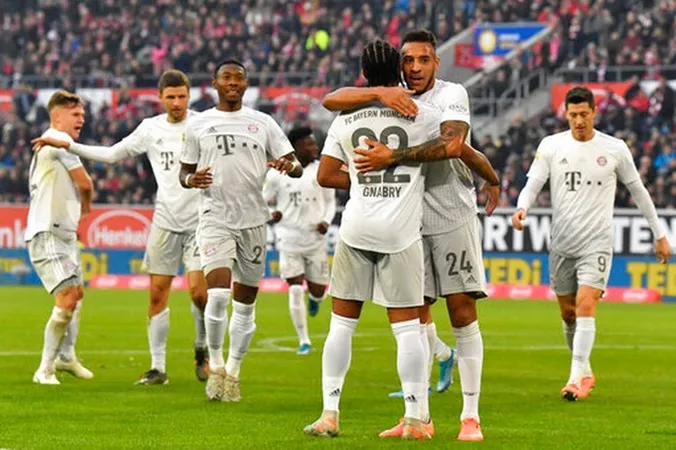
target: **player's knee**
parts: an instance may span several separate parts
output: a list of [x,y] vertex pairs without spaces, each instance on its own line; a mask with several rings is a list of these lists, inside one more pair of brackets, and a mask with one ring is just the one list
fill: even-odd
[[207,294],[206,289],[202,286],[197,287],[192,285],[189,289],[189,293],[191,300],[199,309],[203,310],[206,305],[207,301]]
[[594,317],[596,312],[596,300],[592,297],[583,296],[578,298],[577,307],[575,312],[577,317]]
[[60,291],[56,295],[56,305],[63,310],[73,312],[75,309],[80,298],[78,292],[78,288],[75,286],[69,286]]
[[452,295],[447,298],[447,304],[450,320],[453,327],[458,328],[464,327],[477,320],[476,301],[475,299],[466,295]]
[[151,284],[150,291],[150,301],[151,307],[156,308],[161,308],[166,306],[168,298],[168,290],[161,286]]
[[313,283],[309,283],[308,289],[313,298],[319,299],[323,297],[325,294],[326,290],[326,286],[324,285],[318,285]]
[[78,301],[82,300],[84,297],[84,289],[82,286],[78,286],[77,289],[77,297]]
[[569,305],[569,306],[561,308],[561,317],[564,322],[569,325],[573,325],[575,323],[576,317],[576,310],[574,306],[573,305]]
[[432,320],[431,315],[430,306],[427,302],[421,306],[419,311],[420,315],[420,322],[423,324],[431,323]]

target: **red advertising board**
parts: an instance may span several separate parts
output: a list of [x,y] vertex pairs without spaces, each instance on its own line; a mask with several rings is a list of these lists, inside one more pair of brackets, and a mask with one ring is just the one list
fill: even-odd
[[559,116],[563,116],[565,108],[565,97],[568,91],[573,88],[578,86],[582,86],[586,87],[592,91],[597,105],[607,98],[610,91],[620,103],[624,103],[624,98],[627,91],[631,85],[631,82],[626,81],[624,82],[585,83],[557,83],[552,86],[551,97],[551,104],[553,109]]
[[[82,243],[87,247],[103,249],[144,249],[152,220],[153,208],[127,207],[107,207],[95,206],[93,212],[81,222],[79,230],[79,237]],[[20,248],[25,247],[24,237],[28,212],[28,206],[0,205],[0,248]]]

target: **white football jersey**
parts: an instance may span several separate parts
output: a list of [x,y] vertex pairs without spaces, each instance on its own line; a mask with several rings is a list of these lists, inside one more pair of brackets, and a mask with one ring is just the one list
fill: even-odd
[[288,252],[303,252],[325,246],[325,235],[321,235],[317,230],[317,225],[323,222],[331,224],[336,211],[335,190],[320,187],[317,181],[317,171],[319,164],[316,160],[304,167],[302,178],[292,178],[285,176],[274,170],[269,170],[266,177],[263,193],[267,202],[276,199],[276,209],[282,213],[282,219],[275,225],[276,247],[280,250]]
[[[423,219],[423,235],[441,234],[453,230],[468,220],[474,218],[478,212],[476,204],[477,200],[472,172],[459,158],[427,163],[425,169],[425,199]],[[466,90],[462,85],[437,79],[432,89],[414,98],[437,108],[444,113],[440,121],[462,121],[471,126],[469,98]],[[465,142],[470,143],[470,132]]]
[[570,130],[543,138],[527,176],[545,182],[550,181],[551,198],[553,210],[551,238],[551,249],[567,257],[580,257],[596,251],[611,251],[613,247],[613,228],[612,221],[617,181],[627,184],[640,179],[630,151],[625,142],[595,130],[593,139],[585,142],[576,141]]
[[383,253],[396,253],[405,249],[421,237],[422,217],[422,203],[424,188],[424,181],[420,162],[394,166],[383,171],[358,174],[354,164],[355,148],[368,148],[363,139],[369,138],[383,142],[392,148],[403,148],[421,144],[439,136],[440,110],[419,102],[419,114],[415,119],[406,118],[380,104],[365,105],[357,110],[345,111],[335,118],[329,130],[322,154],[341,160],[348,166],[351,183],[350,196],[343,213],[340,234],[342,240],[351,247]]
[[[25,236],[25,240],[30,241],[37,233],[49,231],[57,233],[76,233],[81,213],[81,206],[78,188],[70,176],[69,171],[82,166],[79,157],[68,152],[64,149],[46,146],[39,152],[34,153],[30,164],[29,178],[30,203]],[[42,135],[73,143],[73,139],[66,133],[50,128]]]
[[200,216],[207,217],[216,221],[231,229],[242,229],[260,226],[269,220],[269,212],[262,191],[269,159],[277,159],[294,152],[293,148],[281,128],[269,115],[243,106],[240,110],[233,112],[226,112],[213,108],[189,119],[186,128],[180,162],[188,164],[197,164],[199,169],[210,167],[213,174],[213,185],[206,189],[200,189]]

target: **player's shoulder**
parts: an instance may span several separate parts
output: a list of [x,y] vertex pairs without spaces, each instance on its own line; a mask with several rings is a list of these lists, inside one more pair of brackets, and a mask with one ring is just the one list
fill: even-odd
[[603,132],[595,130],[595,135],[597,144],[612,152],[623,151],[627,151],[628,147],[625,141]]
[[441,94],[456,94],[467,95],[467,91],[465,87],[461,83],[457,83],[439,79],[435,79],[435,85],[434,90]]
[[53,128],[49,128],[41,135],[44,137],[50,137],[56,139],[63,140],[72,143],[74,142],[73,138],[67,133]]

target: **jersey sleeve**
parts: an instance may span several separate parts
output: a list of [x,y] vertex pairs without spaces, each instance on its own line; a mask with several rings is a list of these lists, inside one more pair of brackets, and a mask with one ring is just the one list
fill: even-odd
[[550,175],[550,139],[545,137],[541,142],[538,148],[528,173],[528,177],[536,179],[545,182],[549,179]]
[[198,139],[195,132],[194,122],[190,120],[186,125],[183,137],[182,149],[181,151],[180,162],[186,164],[198,164],[200,156],[199,140]]
[[52,153],[55,159],[59,161],[68,171],[75,169],[82,166],[82,162],[78,156],[69,152],[64,149],[60,148],[52,148]]
[[467,125],[471,125],[471,117],[469,99],[468,93],[464,87],[460,85],[454,85],[453,88],[447,88],[444,92],[444,100],[445,106],[442,113],[441,122],[452,121],[460,121],[466,123]]
[[266,115],[268,124],[267,129],[267,142],[268,148],[266,149],[269,156],[274,159],[278,159],[294,152],[294,149],[284,132],[277,122],[271,117]]
[[328,131],[327,135],[321,154],[322,155],[330,156],[339,160],[347,164],[348,162],[347,157],[343,149],[340,144],[335,132],[335,131],[332,125]]
[[325,203],[325,212],[323,217],[323,221],[330,225],[331,224],[336,213],[336,202],[335,191],[334,189],[324,188],[322,191],[324,203]]
[[274,200],[277,196],[279,188],[279,179],[278,172],[274,170],[268,170],[264,183],[263,188],[263,196],[265,201],[269,203]]
[[627,185],[635,181],[640,180],[640,176],[634,162],[631,152],[626,143],[622,143],[618,155],[618,163],[615,170],[618,180],[625,185]]

